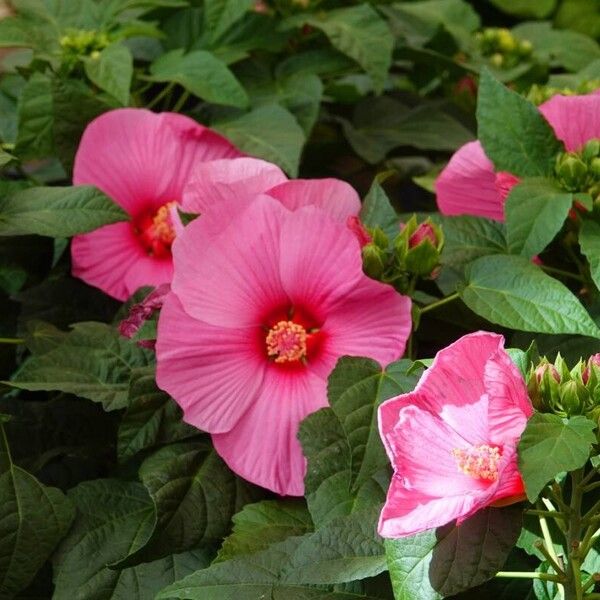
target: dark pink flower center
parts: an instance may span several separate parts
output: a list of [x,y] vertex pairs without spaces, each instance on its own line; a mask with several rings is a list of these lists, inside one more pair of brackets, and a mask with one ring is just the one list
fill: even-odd
[[498,478],[498,464],[501,458],[501,451],[499,447],[483,444],[466,449],[454,448],[452,454],[456,462],[459,471],[475,479],[482,479],[488,481],[496,481]]
[[134,231],[148,255],[158,258],[171,257],[171,247],[176,235],[175,229],[171,217],[171,211],[177,203],[173,201],[164,204],[154,213],[144,215],[134,222]]

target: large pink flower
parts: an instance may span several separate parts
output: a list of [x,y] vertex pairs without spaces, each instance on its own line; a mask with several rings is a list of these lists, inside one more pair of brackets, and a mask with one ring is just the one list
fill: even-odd
[[382,404],[379,410],[379,430],[394,471],[387,498],[379,521],[379,533],[385,537],[403,537],[443,525],[455,519],[460,522],[487,505],[521,497],[524,487],[517,466],[516,445],[529,417],[533,411],[522,376],[503,348],[503,336],[484,332],[477,332],[463,337],[437,354],[432,365],[424,374],[413,392],[401,395]]
[[355,190],[346,182],[332,178],[305,180],[301,179],[289,180],[278,166],[262,160],[248,157],[231,160],[217,160],[200,165],[195,171],[185,190],[183,198],[183,209],[188,212],[200,213],[202,233],[196,234],[210,237],[217,234],[243,210],[249,206],[258,196],[267,195],[279,201],[287,208],[292,211],[308,205],[316,206],[327,213],[336,220],[346,222],[349,217],[357,215],[361,206],[359,197]]
[[[447,215],[469,214],[504,221],[504,203],[511,189],[520,180],[512,174],[504,172],[495,172],[493,164],[486,156],[479,141],[466,143],[453,156],[436,181],[437,202],[440,212]],[[600,138],[600,93],[580,96],[554,96],[538,108],[554,130],[557,137],[563,141],[568,151],[576,151],[591,139]]]
[[312,205],[291,212],[279,201],[265,195],[258,197],[219,234],[211,238],[208,244],[193,225],[203,217],[191,223],[174,244],[175,273],[171,290],[159,317],[157,351],[157,381],[183,408],[186,421],[212,434],[215,448],[234,471],[249,480],[284,495],[302,495],[305,462],[296,436],[299,422],[310,413],[326,405],[327,378],[340,355],[365,355],[386,364],[402,355],[411,326],[410,299],[396,293],[391,287],[372,280],[363,275],[360,249],[353,234],[346,226]]
[[182,200],[184,188],[192,172],[205,161],[235,157],[242,155],[224,138],[187,117],[171,113],[156,114],[144,109],[119,109],[105,113],[90,123],[84,132],[75,160],[73,181],[75,185],[88,184],[97,186],[123,208],[131,217],[130,221],[107,225],[92,232],[74,237],[72,244],[73,274],[119,300],[124,300],[140,287],[146,285],[156,286],[170,281],[172,274],[171,244],[181,226],[175,208]]

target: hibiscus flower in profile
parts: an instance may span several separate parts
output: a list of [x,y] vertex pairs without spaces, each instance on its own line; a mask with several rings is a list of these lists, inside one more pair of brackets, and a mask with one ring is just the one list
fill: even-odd
[[[493,164],[487,157],[480,142],[474,141],[463,145],[453,156],[436,181],[435,185],[439,210],[442,214],[451,215],[467,214],[504,221],[504,203],[511,190],[520,180],[515,175],[507,172],[495,172]],[[600,93],[579,96],[555,96],[540,106],[539,109],[553,129],[557,138],[564,142],[567,151],[579,151],[586,142],[592,139],[600,138]]]
[[516,445],[533,410],[523,378],[503,348],[503,336],[485,332],[477,332],[463,337],[438,353],[431,367],[424,373],[414,391],[386,401],[379,408],[379,431],[394,471],[387,498],[380,517],[379,532],[383,537],[396,538],[411,535],[446,524],[456,519],[459,523],[485,506],[507,504],[524,498],[524,486],[517,467]]
[[173,273],[171,245],[182,226],[175,207],[181,203],[185,185],[194,169],[205,161],[242,156],[240,152],[224,138],[187,117],[172,113],[155,114],[145,109],[126,109],[108,111],[90,123],[83,134],[75,159],[73,181],[75,185],[91,184],[102,190],[129,214],[131,220],[104,226],[92,232],[74,237],[72,244],[73,274],[117,299],[124,300],[142,286],[155,286],[170,282]]
[[189,225],[174,244],[175,271],[170,295],[166,299],[159,318],[157,347],[157,383],[183,407],[185,421],[212,434],[215,448],[233,470],[246,479],[283,495],[303,495],[305,462],[296,434],[301,419],[327,404],[327,378],[338,358],[344,355],[368,356],[386,365],[402,355],[411,326],[411,299],[398,294],[392,287],[369,279],[363,274],[360,248],[352,231],[315,206],[308,206],[292,211],[271,196],[259,196],[219,234],[208,243],[193,226],[201,217]]

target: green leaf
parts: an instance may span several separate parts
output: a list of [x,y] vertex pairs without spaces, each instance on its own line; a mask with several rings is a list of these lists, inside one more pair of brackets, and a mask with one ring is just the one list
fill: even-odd
[[505,203],[505,209],[507,239],[510,252],[530,258],[543,251],[561,229],[573,203],[573,197],[571,193],[566,192],[547,179],[534,178],[524,180],[512,189]]
[[154,61],[150,68],[151,80],[161,82],[174,82],[179,84],[197,97],[212,103],[243,108],[248,105],[248,98],[246,92],[233,74],[224,63],[209,52],[204,50],[196,50],[184,55],[184,49],[177,49],[164,54]]
[[244,506],[240,512],[233,516],[233,532],[226,538],[218,555],[218,562],[228,560],[241,555],[256,553],[265,549],[275,543],[280,542],[291,536],[299,536],[312,531],[313,526],[310,514],[303,499],[268,500]]
[[514,35],[521,39],[529,40],[532,44],[534,56],[539,60],[547,63],[554,67],[563,67],[572,72],[576,72],[584,68],[593,61],[600,58],[600,45],[587,35],[566,29],[553,29],[551,24],[547,22],[537,23],[521,23],[512,30]]
[[123,44],[115,43],[110,45],[100,52],[98,57],[88,57],[84,62],[85,72],[91,81],[119,101],[121,105],[125,106],[129,104],[130,89],[133,72],[133,58],[129,49]]
[[591,276],[598,289],[600,290],[600,225],[594,221],[585,219],[583,222],[579,234],[579,242],[582,254],[584,254],[588,260]]
[[160,449],[143,462],[139,472],[140,479],[147,489],[154,503],[156,515],[151,534],[143,545],[130,554],[116,566],[120,568],[150,561],[197,547],[210,545],[222,539],[228,530],[232,515],[251,498],[252,490],[248,484],[235,476],[216,453],[207,440],[171,444]]
[[24,19],[17,17],[5,17],[0,20],[0,48],[27,47],[31,47],[31,33],[28,29],[26,21]]
[[473,311],[491,322],[517,330],[556,334],[569,333],[600,337],[600,331],[587,312],[572,293],[560,282],[546,274],[524,257],[505,255],[480,257],[467,268],[467,284],[459,293],[464,302]]
[[385,544],[395,600],[436,600],[459,593],[486,581],[491,578],[501,569],[518,538],[521,528],[521,509],[512,507],[500,509],[490,507],[481,510],[458,526],[454,523],[410,537],[393,540],[386,540]]
[[208,565],[211,557],[206,551],[199,550],[169,557],[154,562],[123,570],[110,569],[107,565],[118,560],[145,541],[151,530],[154,515],[152,502],[141,484],[114,480],[98,480],[85,482],[70,490],[68,495],[77,508],[77,516],[68,536],[61,545],[54,558],[55,578],[54,600],[71,600],[75,598],[99,600],[149,600],[163,587],[184,576]]
[[477,115],[479,137],[486,153],[493,163],[497,171],[506,171],[521,177],[549,176],[552,172],[556,154],[564,149],[562,143],[557,140],[551,127],[534,105],[517,93],[508,89],[494,78],[488,70],[484,70],[479,84]]
[[534,3],[529,0],[491,0],[492,3],[506,13],[517,16],[524,17],[533,17],[539,19],[546,17],[553,11],[556,5],[556,0],[536,0]]
[[54,116],[51,81],[49,77],[40,73],[34,73],[23,88],[18,104],[18,133],[16,141],[15,153],[20,159],[25,160],[37,158],[45,158],[52,155],[54,150],[53,135]]
[[388,366],[385,370],[376,362],[366,358],[342,357],[329,377],[328,395],[331,408],[322,409],[310,415],[301,423],[298,436],[308,463],[305,485],[307,502],[314,522],[318,527],[341,515],[347,515],[382,501],[388,484],[388,463],[377,429],[377,408],[385,399],[412,390],[417,380],[417,375],[406,375],[411,365],[410,361],[399,361]]
[[132,370],[128,396],[128,407],[121,421],[118,432],[118,454],[120,460],[126,460],[140,452],[167,443],[181,440],[199,434],[198,430],[182,421],[182,412],[179,406],[164,392],[158,389],[155,382],[155,371],[153,367],[143,367]]
[[379,227],[393,240],[399,233],[399,217],[392,206],[386,193],[377,178],[374,179],[370,189],[363,201],[359,217],[364,225],[371,228]]
[[391,63],[394,41],[391,33],[386,23],[369,4],[362,4],[357,6],[321,12],[313,14],[302,15],[298,19],[323,31],[327,36],[334,47],[356,61],[372,77],[375,90],[382,92]]
[[253,0],[205,0],[204,5],[204,11],[205,27],[212,40],[216,40],[246,13],[253,5]]
[[11,598],[28,585],[70,527],[74,514],[72,505],[60,490],[43,485],[33,476],[13,463],[4,429],[0,423],[0,514],[0,592],[0,598]]
[[519,469],[523,478],[528,499],[533,502],[547,483],[561,472],[574,470],[584,466],[589,456],[592,444],[596,442],[595,423],[583,416],[577,416],[567,419],[551,414],[535,413],[529,420],[518,445]]
[[263,106],[243,115],[214,123],[213,127],[224,135],[243,151],[249,154],[278,164],[292,177],[297,176],[300,156],[305,139],[304,133],[296,120],[290,112],[277,104]]
[[89,186],[74,186],[72,187],[33,187],[0,198],[0,236],[11,236],[33,234],[55,237],[68,237],[94,230],[104,225],[126,220],[128,216],[117,204],[96,188]]
[[120,409],[127,406],[129,382],[132,369],[147,365],[152,357],[152,352],[139,347],[119,334],[117,330],[105,324],[88,322],[75,324],[73,328],[54,348],[39,355],[34,355],[27,359],[8,384],[14,387],[35,391],[40,390],[56,390],[77,395],[101,403],[107,411]]

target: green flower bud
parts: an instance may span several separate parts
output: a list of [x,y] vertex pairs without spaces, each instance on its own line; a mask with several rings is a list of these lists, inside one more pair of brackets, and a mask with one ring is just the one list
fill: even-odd
[[585,404],[585,396],[589,396],[583,386],[574,380],[571,380],[561,385],[559,393],[561,404],[563,409],[567,415],[574,415],[581,414]]
[[558,180],[565,189],[572,192],[579,191],[584,187],[587,176],[588,169],[585,163],[581,160],[577,154],[573,153],[565,153],[558,156],[555,169]]
[[362,248],[363,268],[364,272],[370,277],[374,279],[380,279],[384,272],[385,268],[385,253],[383,250],[373,243],[369,243]]
[[419,224],[415,215],[409,221],[401,226],[401,231],[394,243],[396,257],[401,269],[422,277],[430,276],[439,263],[439,259],[443,244],[443,231],[429,219]]
[[493,66],[497,68],[501,68],[503,66],[504,62],[504,56],[501,54],[496,52],[490,57],[490,61]]
[[582,152],[582,158],[588,163],[600,155],[600,139],[592,139],[587,142],[583,147]]
[[519,51],[520,55],[525,57],[531,54],[533,50],[533,44],[528,40],[522,40],[519,44]]
[[502,52],[509,53],[514,51],[517,47],[517,43],[515,39],[508,29],[503,29],[498,30],[497,39],[497,43],[498,47]]
[[600,157],[596,157],[591,160],[590,165],[590,172],[595,178],[600,179]]

